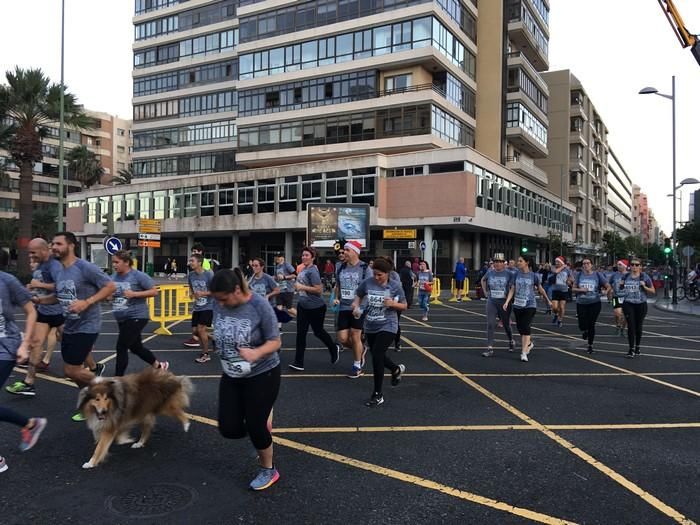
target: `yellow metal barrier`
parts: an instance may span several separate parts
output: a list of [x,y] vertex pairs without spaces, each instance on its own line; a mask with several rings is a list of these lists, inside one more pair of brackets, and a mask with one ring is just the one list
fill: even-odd
[[439,278],[434,278],[433,282],[433,286],[430,299],[430,304],[439,305],[444,304],[440,301],[441,287],[441,283]]
[[160,335],[173,335],[166,327],[166,323],[170,323],[176,321],[186,320],[191,317],[190,308],[191,299],[189,285],[158,285],[159,296],[148,298],[149,311],[151,320],[161,325],[153,333]]
[[[465,277],[464,284],[462,290],[462,301],[471,301],[468,295],[469,291],[469,279]],[[456,283],[455,279],[451,279],[451,297],[448,302],[457,302],[457,293],[458,291],[456,287]]]

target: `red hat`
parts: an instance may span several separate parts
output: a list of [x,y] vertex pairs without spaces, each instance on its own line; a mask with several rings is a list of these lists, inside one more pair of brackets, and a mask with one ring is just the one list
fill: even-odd
[[621,259],[617,261],[617,264],[621,264],[625,266],[625,268],[629,268],[629,261],[626,259]]
[[359,255],[361,251],[362,247],[361,243],[357,241],[353,240],[350,240],[345,243],[344,247],[345,249],[349,249],[356,252]]
[[560,261],[564,266],[566,263],[566,261],[564,257],[562,256],[558,256],[555,260],[556,261]]

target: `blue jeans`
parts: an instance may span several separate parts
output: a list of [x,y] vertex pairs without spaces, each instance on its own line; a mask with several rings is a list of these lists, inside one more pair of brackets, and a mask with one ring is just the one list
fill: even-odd
[[[25,417],[11,409],[0,405],[0,422],[8,422],[24,428],[29,422],[28,418]],[[0,388],[2,388],[12,371],[16,362],[14,360],[10,361],[0,360]]]
[[419,305],[420,309],[427,313],[429,310],[429,306],[430,294],[421,292],[419,292]]

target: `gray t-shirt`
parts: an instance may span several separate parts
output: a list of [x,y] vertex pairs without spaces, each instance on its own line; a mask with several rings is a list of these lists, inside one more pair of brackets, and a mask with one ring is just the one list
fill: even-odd
[[[48,260],[40,264],[38,268],[33,273],[33,278],[45,284],[55,284],[57,280],[59,273],[63,268],[60,262],[52,257]],[[41,315],[50,316],[62,315],[63,312],[60,304],[55,303],[53,304],[41,304],[36,307],[38,311]],[[42,289],[35,289],[31,291],[31,295],[39,298],[54,295],[56,290],[52,291]]]
[[[323,299],[320,294],[305,292],[307,291],[299,291],[298,307],[299,306],[306,309],[312,309],[319,308],[325,305],[324,299]],[[301,271],[296,280],[301,284],[307,286],[316,286],[321,284],[321,278],[317,267],[312,264]]]
[[433,281],[433,275],[431,271],[427,270],[428,271],[419,271],[417,277],[419,294],[430,294],[431,292],[426,291],[424,288],[426,283],[430,282],[431,284]]
[[574,286],[577,288],[583,288],[587,290],[585,293],[579,292],[576,298],[576,302],[580,304],[594,304],[601,301],[599,293],[600,289],[606,285],[607,281],[603,275],[599,272],[592,272],[591,274],[587,274],[582,271],[576,274]]
[[264,298],[252,293],[250,300],[245,303],[235,307],[222,306],[217,303],[214,307],[215,312],[214,335],[220,355],[223,372],[231,378],[241,378],[254,376],[267,372],[280,364],[279,352],[275,352],[256,362],[249,363],[239,356],[238,348],[247,346],[253,348],[259,347],[266,342],[280,337],[277,318],[271,305]]
[[365,314],[364,329],[366,333],[388,332],[396,334],[398,330],[398,316],[397,311],[392,308],[387,308],[384,304],[384,298],[390,298],[402,303],[406,302],[404,291],[399,281],[389,279],[386,285],[380,285],[373,276],[362,282],[358,287],[356,293],[358,297],[362,298],[367,297],[367,303],[365,309]]
[[501,272],[491,269],[487,271],[485,276],[488,288],[488,301],[497,302],[502,304],[505,300],[509,291],[515,280],[515,275],[512,271],[505,269]]
[[[609,280],[609,283],[612,289],[613,297],[620,299],[622,299],[620,288],[619,284],[623,277],[624,273],[617,271],[612,274]],[[623,300],[619,302],[625,302]]]
[[100,306],[96,302],[79,314],[69,312],[68,309],[72,302],[79,300],[85,300],[92,296],[110,283],[110,279],[98,266],[78,258],[75,263],[68,267],[60,269],[56,286],[56,296],[63,309],[63,314],[65,318],[64,333],[70,334],[77,333],[87,333],[94,334],[100,332],[101,324]]
[[552,290],[563,292],[568,292],[568,285],[567,281],[572,274],[571,270],[568,268],[563,268],[560,272],[555,274],[554,285],[552,286]]
[[535,290],[541,283],[541,278],[539,274],[531,271],[527,273],[520,271],[519,270],[515,277],[515,290],[513,300],[513,308],[519,309],[530,308],[536,308]]
[[194,295],[195,292],[204,292],[209,291],[209,286],[213,276],[213,272],[209,271],[203,271],[202,273],[198,273],[195,271],[191,271],[188,275],[188,282],[193,294],[194,305],[192,312],[213,310],[213,299],[211,295],[203,297],[197,298]]
[[5,361],[15,361],[17,352],[22,340],[19,328],[14,320],[15,308],[22,307],[31,300],[31,293],[12,275],[4,272],[0,272],[0,360]]
[[352,311],[352,304],[356,294],[355,292],[362,281],[371,273],[365,263],[359,261],[357,265],[353,266],[348,263],[342,263],[338,270],[338,283],[340,290],[340,302],[339,307],[340,311]]
[[114,316],[117,321],[122,321],[128,319],[150,319],[149,312],[146,298],[127,298],[122,294],[127,290],[138,292],[153,289],[154,283],[150,276],[138,270],[131,269],[124,275],[114,274],[113,279],[117,287],[113,295],[112,307]]
[[280,293],[294,293],[293,281],[289,279],[279,280],[279,275],[287,276],[292,275],[296,273],[294,267],[289,263],[285,261],[285,262],[276,265],[275,270],[276,277],[278,280],[280,289]]
[[624,288],[621,294],[624,298],[624,301],[631,304],[639,304],[647,302],[647,297],[646,292],[642,289],[640,284],[643,282],[645,286],[652,287],[653,285],[652,281],[646,273],[642,273],[637,278],[633,277],[631,273],[626,273],[620,281],[624,281]]
[[[254,293],[264,298],[275,289],[279,287],[278,283],[270,276],[263,272],[260,277],[256,279],[255,275],[251,276],[248,282],[250,290]],[[268,300],[272,304],[274,300],[274,297]]]

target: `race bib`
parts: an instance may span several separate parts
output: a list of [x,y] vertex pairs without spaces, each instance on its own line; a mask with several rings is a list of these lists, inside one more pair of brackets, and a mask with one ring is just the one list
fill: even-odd
[[595,283],[589,282],[582,282],[584,283],[580,283],[581,287],[581,288],[585,289],[589,292],[594,292],[596,288]]
[[490,297],[494,299],[501,299],[505,298],[505,291],[501,290],[491,290],[490,293]]
[[350,289],[341,289],[341,299],[346,300],[353,299],[354,297],[354,291]]
[[196,299],[195,304],[197,306],[206,306],[207,302],[207,297],[201,297]]
[[251,372],[252,368],[250,363],[242,359],[233,361],[222,360],[222,366],[226,374],[232,377],[244,377],[248,376]]
[[527,304],[527,299],[525,298],[520,298],[516,297],[514,301],[514,305],[520,307],[525,307]]
[[125,297],[115,297],[113,300],[112,307],[113,305],[113,310],[121,311],[122,310],[126,310],[128,306],[128,299]]

